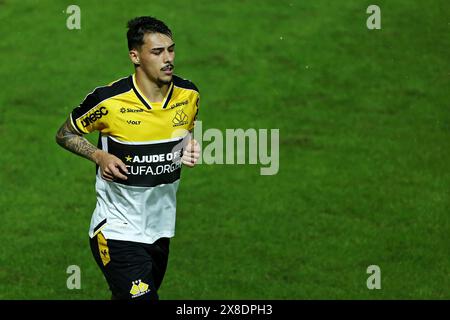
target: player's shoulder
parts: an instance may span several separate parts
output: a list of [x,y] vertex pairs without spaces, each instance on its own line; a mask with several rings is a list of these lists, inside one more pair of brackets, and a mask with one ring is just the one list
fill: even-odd
[[101,101],[112,97],[129,91],[132,90],[131,84],[130,82],[131,76],[128,76],[114,81],[105,86],[101,86],[94,89],[93,94],[94,95]]
[[172,79],[174,86],[184,89],[191,90],[193,90],[199,93],[199,89],[197,87],[192,81],[188,80],[176,75],[173,75]]
[[94,90],[87,94],[80,105],[80,112],[85,112],[98,105],[102,102],[116,96],[126,92],[132,89],[130,83],[131,75],[117,80],[110,83],[109,85],[96,87]]
[[80,105],[82,111],[85,111],[96,106],[100,103],[108,99],[126,92],[131,90],[130,79],[131,75],[117,80],[110,83],[109,85],[96,87],[93,91],[87,94],[83,101]]

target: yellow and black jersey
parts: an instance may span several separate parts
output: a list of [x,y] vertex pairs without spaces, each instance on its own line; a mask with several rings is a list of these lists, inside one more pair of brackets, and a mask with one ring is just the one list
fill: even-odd
[[174,75],[168,91],[163,101],[157,103],[148,101],[136,85],[135,74],[114,82],[108,86],[100,87],[89,93],[81,104],[73,110],[70,116],[73,127],[82,134],[99,131],[100,135],[98,147],[116,156],[124,162],[128,169],[128,179],[111,182],[105,181],[98,170],[96,180],[97,202],[93,215],[89,234],[93,238],[101,229],[106,238],[147,243],[152,243],[162,237],[173,237],[175,228],[176,197],[181,171],[182,140],[189,131],[193,129],[199,106],[199,91],[193,83]]
[[160,140],[173,138],[173,134],[176,129],[184,129],[191,130],[198,110],[199,92],[195,85],[190,81],[174,76],[166,96],[163,101],[157,103],[148,101],[136,85],[135,75],[114,82],[108,86],[97,88],[84,99],[80,106],[74,109],[71,115],[72,124],[81,133],[85,134],[96,130],[105,135],[113,137],[119,140],[128,142]]

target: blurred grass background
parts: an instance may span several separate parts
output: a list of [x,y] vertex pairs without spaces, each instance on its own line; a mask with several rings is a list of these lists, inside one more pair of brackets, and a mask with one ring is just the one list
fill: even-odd
[[[20,1],[0,0],[0,85],[1,186],[0,199],[0,299],[110,299],[108,288],[90,253],[87,232],[95,201],[93,164],[56,146],[54,135],[71,110],[94,88],[133,73],[126,48],[126,22],[134,16],[153,15],[165,21],[174,33],[176,45],[176,73],[195,82],[202,94],[200,117],[204,128],[280,128],[280,172],[275,176],[259,176],[260,165],[202,165],[193,170],[185,170],[178,195],[177,232],[172,242],[168,271],[160,291],[161,299],[450,299],[449,256],[450,114],[449,110],[450,60],[450,6],[447,0],[424,2],[377,0],[381,10],[382,30],[368,30],[366,9],[372,1],[283,0],[279,1],[95,1]],[[67,30],[65,9],[73,3],[81,7],[81,30]],[[382,290],[368,290],[366,268],[373,263],[381,268]],[[82,290],[67,290],[67,266],[78,265],[81,269]],[[88,137],[96,142],[96,134]]]

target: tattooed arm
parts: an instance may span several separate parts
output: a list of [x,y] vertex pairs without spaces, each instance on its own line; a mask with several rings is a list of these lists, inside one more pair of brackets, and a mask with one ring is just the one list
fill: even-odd
[[122,173],[129,173],[125,165],[120,159],[115,156],[97,148],[75,130],[72,125],[69,118],[61,127],[56,134],[56,142],[62,147],[78,155],[95,162],[100,167],[102,176],[105,180],[112,181],[117,178],[125,180],[128,178]]
[[[85,138],[81,135],[77,133],[70,123],[70,119],[68,119],[61,127],[58,131],[56,137],[56,142],[62,147],[76,154],[86,158],[92,161],[97,163],[96,159],[100,150],[93,145]],[[97,151],[97,153],[94,157],[94,155]]]

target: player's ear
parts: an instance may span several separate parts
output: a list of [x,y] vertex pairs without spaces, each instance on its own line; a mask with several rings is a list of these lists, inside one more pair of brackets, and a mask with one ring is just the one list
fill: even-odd
[[131,61],[134,65],[138,65],[140,64],[140,60],[138,50],[136,49],[131,49],[129,52],[129,56]]

